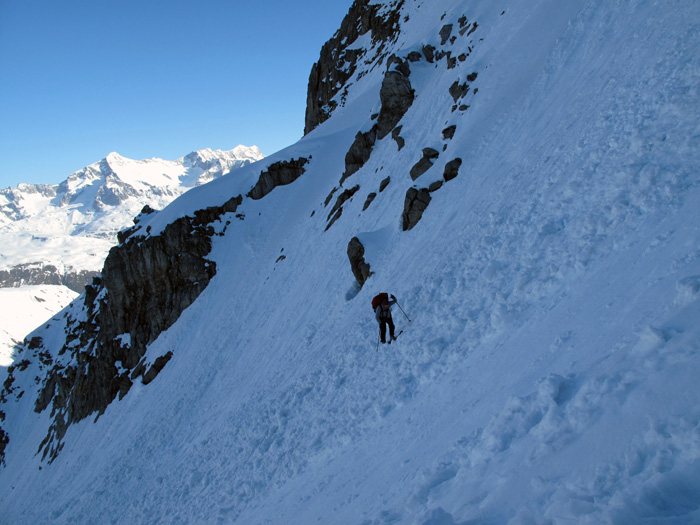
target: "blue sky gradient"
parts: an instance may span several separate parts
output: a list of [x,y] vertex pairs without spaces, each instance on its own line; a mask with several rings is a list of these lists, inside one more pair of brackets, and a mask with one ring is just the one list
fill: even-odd
[[230,149],[240,144],[257,145],[266,156],[298,140],[303,133],[308,74],[323,45],[336,31],[353,0],[321,0],[245,2],[234,0],[149,0],[112,2],[71,0],[56,2],[52,0],[0,0],[0,187],[16,186],[20,182],[57,184],[68,175],[114,151],[133,159],[158,157],[173,160],[200,148]]

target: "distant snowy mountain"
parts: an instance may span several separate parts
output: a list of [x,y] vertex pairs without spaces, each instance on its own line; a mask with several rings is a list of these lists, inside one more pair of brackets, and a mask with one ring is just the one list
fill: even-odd
[[109,249],[117,242],[117,232],[133,224],[132,220],[146,204],[155,209],[161,209],[178,196],[191,189],[264,157],[256,147],[239,146],[229,151],[200,150],[175,161],[155,159],[137,161],[125,158],[115,153],[71,175],[57,186],[21,184],[17,187],[0,190],[0,286],[5,287],[26,284],[62,284],[79,292],[95,273],[99,272]]
[[[0,512],[6,523],[473,524],[700,524],[700,71],[700,3],[689,0],[672,2],[461,0],[355,0],[336,35],[323,48],[310,76],[304,139],[269,157],[188,192],[157,213],[143,214],[111,250],[100,275],[75,302],[30,335],[7,374],[2,392]],[[380,291],[396,295],[393,319],[403,333],[391,344],[381,344],[370,300]]]
[[[17,187],[0,190],[0,300],[13,302],[8,307],[21,303],[22,322],[9,321],[13,318],[0,316],[0,365],[6,366],[11,363],[10,355],[15,342],[67,305],[68,298],[82,292],[85,286],[101,269],[109,249],[117,243],[117,232],[133,225],[133,219],[145,206],[160,209],[185,192],[264,157],[257,147],[239,146],[229,151],[203,149],[174,161],[155,159],[135,161],[115,153],[71,175],[59,185],[43,185],[21,184]],[[42,285],[43,293],[55,299],[38,302],[34,286]],[[11,293],[5,293],[3,288],[20,288]]]

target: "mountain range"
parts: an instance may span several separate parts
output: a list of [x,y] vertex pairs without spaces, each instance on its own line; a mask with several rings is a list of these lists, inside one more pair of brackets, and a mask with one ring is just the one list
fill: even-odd
[[115,153],[72,174],[59,185],[20,184],[15,188],[0,189],[0,242],[3,247],[0,257],[0,286],[5,287],[23,284],[64,284],[79,293],[92,276],[85,275],[99,272],[109,249],[117,242],[117,232],[133,224],[132,220],[145,205],[159,210],[187,190],[203,184],[263,157],[256,147],[239,146],[229,151],[200,150],[174,161],[158,159],[130,160]]
[[[100,273],[73,303],[25,339],[7,373],[1,397],[0,513],[7,523],[471,524],[700,523],[700,201],[700,30],[700,3],[684,0],[667,5],[643,1],[357,0],[310,70],[304,138],[282,150],[183,194],[158,212],[140,214],[132,227],[122,230]],[[393,320],[401,336],[382,345],[371,301],[380,291],[394,295]]]

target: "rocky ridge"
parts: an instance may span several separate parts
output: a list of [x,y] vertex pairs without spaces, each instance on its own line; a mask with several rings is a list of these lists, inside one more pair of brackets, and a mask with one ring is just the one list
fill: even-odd
[[[400,29],[399,20],[400,8],[404,0],[397,2],[393,9],[385,9],[381,4],[371,4],[369,0],[355,0],[336,34],[322,47],[319,59],[313,66],[309,77],[304,134],[308,134],[317,126],[328,119],[339,103],[335,96],[340,94],[340,104],[349,86],[348,82],[364,61],[365,65],[375,62],[377,57],[381,57],[390,41],[396,37]],[[372,46],[368,48],[352,47],[362,35],[370,34]]]
[[[374,60],[365,60],[363,67],[372,69],[384,63],[385,70],[379,92],[380,111],[370,116],[370,129],[359,130],[345,156],[345,169],[338,183],[325,200],[325,207],[336,198],[327,218],[326,231],[341,217],[344,205],[362,188],[357,184],[344,188],[346,182],[368,163],[377,144],[388,136],[395,141],[399,153],[407,144],[402,136],[401,121],[411,107],[419,91],[427,96],[431,86],[414,86],[411,81],[412,67],[434,66],[454,70],[466,63],[477,44],[475,33],[480,25],[463,15],[453,24],[444,24],[438,34],[439,45],[423,44],[419,50],[391,52],[391,44],[399,27],[396,16],[385,16],[383,28],[392,27],[396,30],[382,32],[385,41],[378,45],[373,36]],[[455,157],[445,163],[443,176],[424,187],[414,186],[407,190],[401,219],[402,229],[407,232],[419,222],[432,199],[431,194],[458,175],[463,159]],[[479,75],[472,70],[465,73],[461,72],[448,91],[453,103],[450,112],[465,113],[471,106],[464,101],[469,95],[474,96],[479,90],[472,87]],[[360,288],[372,273],[368,262],[361,256],[364,252],[360,239],[353,237],[348,246],[348,254],[353,272]],[[352,80],[361,78],[366,71],[357,71],[357,61],[352,68],[341,60],[342,70],[357,74],[342,79],[327,73],[327,79],[337,80],[335,93],[311,91],[318,82],[309,82],[309,99],[327,100],[352,84]],[[426,146],[421,149],[421,158],[413,165],[408,174],[415,182],[433,167],[441,152],[435,148]],[[377,191],[370,191],[366,196],[362,211],[367,210],[389,183],[391,178],[384,178]],[[442,152],[446,150],[455,133],[457,125],[452,123],[441,132]],[[336,103],[343,104],[343,96],[337,96],[326,107],[332,109]],[[364,2],[356,2],[351,12],[363,6]],[[365,27],[365,22],[359,17],[358,27]],[[403,155],[416,155],[411,151],[404,151]],[[307,105],[307,128],[310,121]],[[397,13],[402,3],[396,5]],[[323,62],[327,68],[330,60]]]

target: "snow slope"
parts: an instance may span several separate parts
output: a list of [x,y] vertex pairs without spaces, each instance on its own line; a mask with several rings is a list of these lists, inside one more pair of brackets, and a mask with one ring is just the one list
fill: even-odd
[[50,319],[55,313],[59,312],[79,295],[65,286],[44,285],[46,286],[29,286],[17,288],[0,288],[0,366],[5,367],[12,365],[12,354],[14,346],[22,341],[25,337],[42,323]]
[[[147,350],[151,360],[172,350],[174,356],[151,385],[137,384],[98,418],[69,427],[61,453],[51,465],[34,455],[49,426],[49,413],[33,413],[35,364],[16,380],[26,394],[3,405],[10,441],[1,478],[0,512],[7,523],[412,523],[436,525],[476,523],[700,523],[700,323],[700,151],[699,147],[700,3],[678,0],[662,7],[652,2],[433,0],[401,3],[401,32],[389,51],[404,56],[428,43],[440,48],[440,28],[465,16],[479,29],[450,45],[469,56],[450,70],[443,61],[412,63],[410,79],[417,97],[401,122],[402,150],[390,136],[376,143],[368,162],[345,183],[361,186],[328,231],[326,196],[336,187],[356,133],[370,128],[385,67],[369,63],[355,73],[345,100],[329,120],[287,150],[192,191],[140,224],[154,236],[176,218],[250,190],[265,165],[302,156],[310,158],[305,175],[258,201],[246,199],[236,212],[246,219],[223,218],[211,255],[219,272],[202,294]],[[445,164],[458,156],[463,161],[458,176],[435,191],[422,219],[411,231],[401,231],[404,197],[410,187],[424,188],[441,178]],[[394,307],[394,320],[406,332],[393,344],[376,349],[377,327],[368,303],[379,290],[394,293],[412,322]],[[367,257],[374,274],[358,292],[345,251],[353,235],[368,243]],[[453,111],[449,86],[479,72],[464,102],[470,109]],[[441,152],[431,169],[414,182],[408,174],[426,146]],[[65,327],[59,322],[40,332],[46,344],[60,349]],[[388,174],[392,181],[364,212],[362,204]],[[458,125],[452,141],[440,133],[451,124]]]

